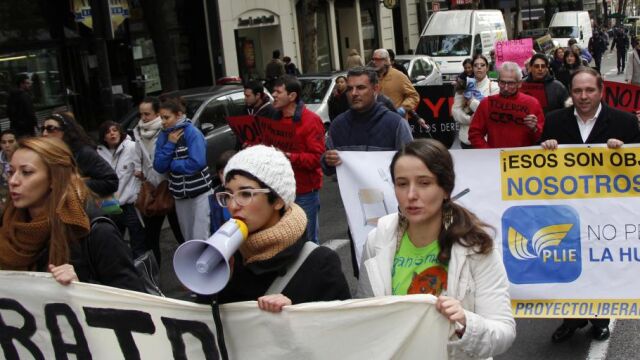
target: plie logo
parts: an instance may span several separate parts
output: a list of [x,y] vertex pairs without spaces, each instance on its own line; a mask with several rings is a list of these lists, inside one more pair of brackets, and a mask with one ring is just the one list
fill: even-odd
[[579,217],[577,213],[572,207],[564,205],[555,205],[551,206],[517,206],[507,209],[502,216],[503,258],[509,280],[515,284],[558,283],[564,283],[573,281],[578,278],[582,270]]

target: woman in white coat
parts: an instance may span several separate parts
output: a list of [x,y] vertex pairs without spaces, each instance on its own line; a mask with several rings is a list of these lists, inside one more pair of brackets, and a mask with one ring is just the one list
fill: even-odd
[[134,174],[140,167],[140,162],[136,155],[135,144],[126,134],[120,125],[113,121],[104,121],[99,128],[99,135],[100,143],[97,148],[98,154],[108,162],[115,171],[119,180],[118,190],[115,194],[123,213],[113,217],[123,236],[126,228],[129,232],[130,245],[134,259],[144,254],[147,249],[145,242],[145,233],[141,218],[134,205],[140,189],[140,181]]
[[459,125],[458,135],[461,143],[461,147],[465,149],[470,149],[471,147],[468,137],[469,126],[471,121],[471,117],[477,108],[482,98],[499,93],[499,87],[497,83],[489,79],[487,75],[489,67],[489,61],[483,55],[479,54],[473,57],[473,68],[476,88],[482,96],[480,99],[478,96],[472,96],[470,92],[462,91],[457,91],[454,98],[454,103],[452,107],[452,115],[454,119]]
[[509,286],[505,270],[498,251],[493,247],[493,239],[483,228],[488,227],[473,214],[450,199],[455,182],[453,162],[448,150],[439,142],[431,139],[420,139],[408,144],[394,156],[390,168],[400,212],[379,218],[377,227],[369,235],[364,249],[357,296],[364,297],[429,293],[437,296],[436,309],[454,324],[456,329],[448,345],[450,359],[486,358],[505,352],[515,339],[516,332],[508,290]]

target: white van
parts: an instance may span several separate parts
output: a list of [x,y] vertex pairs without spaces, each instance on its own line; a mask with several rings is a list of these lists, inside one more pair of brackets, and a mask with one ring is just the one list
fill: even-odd
[[569,39],[574,38],[578,41],[578,45],[582,48],[586,48],[592,36],[592,29],[590,17],[587,11],[567,11],[563,12],[558,12],[553,15],[549,26],[548,31],[552,38],[555,46],[566,47]]
[[450,10],[436,12],[430,17],[422,32],[415,54],[431,56],[439,65],[444,81],[453,81],[463,70],[462,62],[477,53],[482,53],[489,59],[489,53],[493,48],[496,41],[501,40],[507,40],[507,31],[502,13],[497,10]]

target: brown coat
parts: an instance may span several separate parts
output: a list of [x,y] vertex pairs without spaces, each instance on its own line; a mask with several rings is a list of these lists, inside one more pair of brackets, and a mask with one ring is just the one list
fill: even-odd
[[387,73],[380,80],[380,92],[390,98],[393,103],[395,108],[403,107],[407,110],[414,110],[419,103],[420,99],[418,94],[409,79],[401,72],[389,66]]

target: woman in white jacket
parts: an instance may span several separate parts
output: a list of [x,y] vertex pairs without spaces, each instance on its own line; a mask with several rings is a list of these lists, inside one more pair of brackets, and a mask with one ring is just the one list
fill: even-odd
[[493,246],[493,239],[484,229],[487,225],[483,223],[473,214],[450,200],[455,181],[453,162],[448,150],[439,142],[431,139],[420,139],[408,144],[394,156],[390,168],[400,212],[388,215],[379,219],[377,227],[369,235],[364,249],[357,296],[362,297],[430,293],[438,297],[435,308],[455,325],[456,329],[448,345],[450,359],[486,358],[505,352],[515,339],[516,332],[508,290],[509,286],[499,252]]
[[[470,149],[471,147],[468,137],[469,126],[471,121],[471,117],[477,108],[482,98],[499,93],[499,87],[496,82],[489,79],[487,75],[489,67],[489,62],[483,55],[479,54],[473,57],[473,67],[476,91],[474,96],[474,92],[460,91],[456,91],[454,98],[454,103],[452,107],[452,114],[454,119],[459,125],[458,135],[461,143],[461,147],[465,149]],[[477,97],[478,92],[482,95]],[[463,85],[466,87],[466,83]]]
[[140,181],[134,174],[140,167],[140,163],[136,155],[134,142],[128,137],[119,124],[113,121],[104,121],[99,128],[99,144],[97,148],[98,154],[108,162],[115,171],[119,180],[118,190],[115,194],[123,213],[113,217],[123,237],[125,230],[129,230],[130,245],[134,259],[142,255],[147,249],[145,242],[145,233],[141,218],[134,205],[140,189]]
[[625,80],[627,83],[640,86],[640,41],[636,39],[633,49],[628,53],[628,57],[625,72]]

